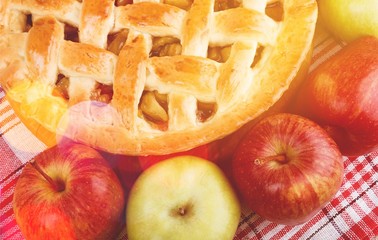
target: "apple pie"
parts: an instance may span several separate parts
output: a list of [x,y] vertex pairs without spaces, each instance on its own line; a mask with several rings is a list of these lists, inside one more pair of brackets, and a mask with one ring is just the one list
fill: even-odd
[[63,136],[112,153],[133,155],[164,154],[186,150],[225,137],[268,110],[289,88],[310,50],[317,17],[316,0],[147,0],[31,0],[2,0],[0,4],[0,83],[17,115],[34,134],[47,144],[53,144],[56,136]]

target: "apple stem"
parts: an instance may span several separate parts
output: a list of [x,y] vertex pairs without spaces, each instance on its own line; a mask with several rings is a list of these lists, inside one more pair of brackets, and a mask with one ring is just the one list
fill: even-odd
[[184,216],[186,212],[185,208],[181,207],[179,209],[179,214],[182,216]]
[[60,192],[64,190],[65,188],[64,184],[63,183],[59,181],[55,181],[48,175],[47,175],[37,163],[34,159],[30,161],[30,164],[46,179],[53,187],[56,191]]
[[263,157],[256,158],[254,161],[254,164],[258,165],[262,165],[266,163],[267,162],[271,161],[275,161],[283,164],[288,162],[288,160],[285,154],[279,154],[275,155]]

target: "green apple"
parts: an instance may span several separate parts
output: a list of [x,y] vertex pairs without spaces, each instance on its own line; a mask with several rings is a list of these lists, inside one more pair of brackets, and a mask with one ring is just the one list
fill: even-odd
[[369,35],[378,37],[378,0],[318,0],[319,14],[321,20],[327,28],[340,38],[348,42],[362,36]]
[[228,180],[218,166],[211,162],[197,157],[187,155],[172,158],[162,161],[150,167],[141,174],[132,188],[128,200],[126,216],[127,233],[130,240],[137,239],[178,239],[182,240],[189,239],[233,239],[240,219],[240,207],[238,199]]

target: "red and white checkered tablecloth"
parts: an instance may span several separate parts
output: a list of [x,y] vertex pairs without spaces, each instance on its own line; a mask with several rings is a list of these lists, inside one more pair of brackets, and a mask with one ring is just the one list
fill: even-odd
[[[234,239],[317,239],[325,240],[330,239],[377,239],[378,233],[378,152],[356,157],[344,157],[345,177],[341,188],[333,200],[322,209],[313,219],[302,225],[291,227],[272,223],[261,218],[246,208],[242,211],[242,219]],[[24,165],[47,147],[33,136],[15,115],[5,97],[5,92],[0,88],[0,240],[19,240],[24,239],[15,221],[12,206],[12,198],[15,185]],[[342,48],[344,44],[335,40],[319,28],[314,43],[313,59],[310,71],[330,56]],[[124,231],[121,238],[126,239]]]

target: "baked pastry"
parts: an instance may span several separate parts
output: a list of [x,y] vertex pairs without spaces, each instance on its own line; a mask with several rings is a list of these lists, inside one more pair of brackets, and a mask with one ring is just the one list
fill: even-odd
[[132,3],[127,0],[3,0],[0,4],[0,80],[14,109],[26,125],[39,137],[48,144],[54,144],[56,134],[65,136],[93,147],[113,153],[133,155],[164,154],[186,150],[228,135],[266,111],[277,102],[293,81],[310,50],[317,17],[316,0],[227,0],[177,0],[151,1],[136,0]]

